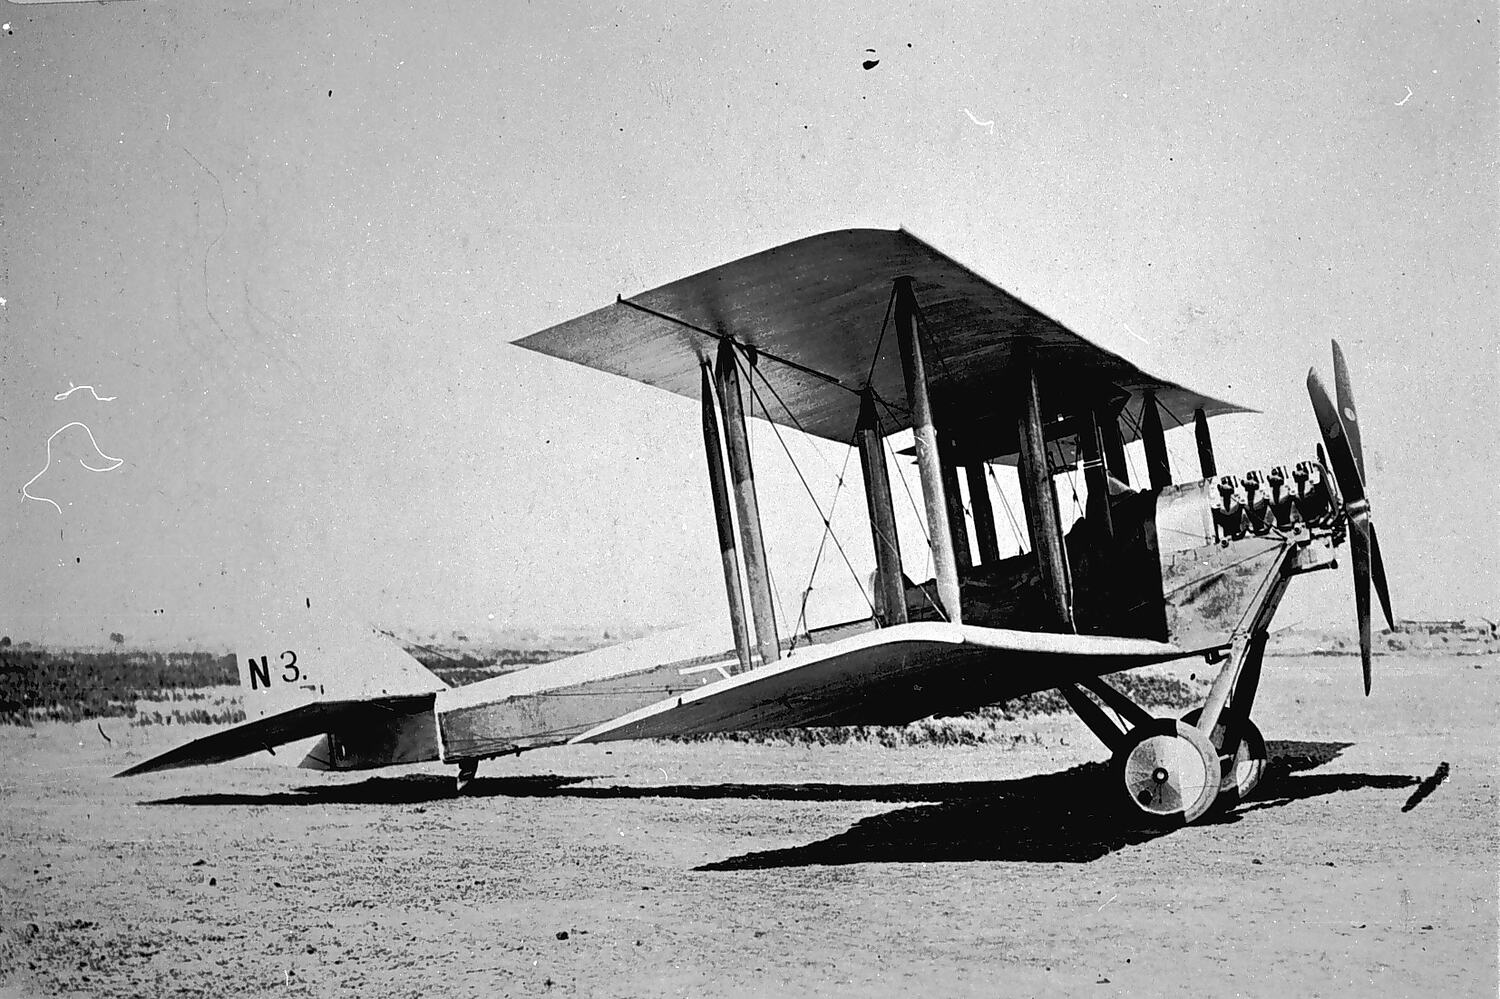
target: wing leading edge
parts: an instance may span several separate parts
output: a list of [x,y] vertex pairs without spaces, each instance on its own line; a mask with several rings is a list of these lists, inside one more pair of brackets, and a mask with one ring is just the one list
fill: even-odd
[[594,742],[815,726],[903,724],[936,714],[962,712],[1075,680],[1185,657],[1193,653],[1174,645],[1141,639],[1031,632],[926,622],[890,627],[809,651],[651,705],[583,732],[572,742]]

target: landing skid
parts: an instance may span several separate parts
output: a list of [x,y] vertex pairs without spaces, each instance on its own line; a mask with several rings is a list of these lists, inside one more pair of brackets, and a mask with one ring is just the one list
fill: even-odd
[[461,794],[476,777],[479,761],[476,759],[458,760],[458,772],[456,778],[455,793]]

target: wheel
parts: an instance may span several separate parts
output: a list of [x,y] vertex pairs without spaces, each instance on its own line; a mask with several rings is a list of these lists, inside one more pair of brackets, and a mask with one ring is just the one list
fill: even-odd
[[1126,744],[1115,756],[1115,771],[1129,806],[1153,825],[1173,827],[1193,822],[1207,812],[1216,799],[1221,777],[1218,755],[1209,740],[1192,725],[1173,719],[1155,719],[1131,730]]
[[[1230,807],[1247,799],[1263,778],[1267,766],[1268,756],[1265,742],[1259,729],[1251,719],[1244,719],[1239,725],[1240,741],[1232,758],[1226,754],[1221,754],[1222,778],[1219,790],[1221,807]],[[1222,744],[1225,730],[1222,720],[1215,727],[1210,739],[1216,745]],[[1201,714],[1201,709],[1194,709],[1182,717],[1185,723],[1196,726]]]

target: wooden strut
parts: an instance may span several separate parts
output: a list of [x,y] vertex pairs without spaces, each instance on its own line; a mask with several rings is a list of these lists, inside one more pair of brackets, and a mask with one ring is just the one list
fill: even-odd
[[900,277],[895,282],[894,319],[899,341],[916,453],[921,481],[939,599],[943,613],[952,623],[961,623],[962,613],[957,568],[944,488],[942,466],[938,448],[938,437],[917,316],[916,302],[911,277]]
[[1120,432],[1118,414],[1112,412],[1104,413],[1096,412],[1095,416],[1099,429],[1106,469],[1109,475],[1126,485],[1130,485],[1129,469],[1122,436]]
[[953,457],[953,445],[940,438],[939,453],[944,494],[957,572],[962,576],[973,568],[973,563],[958,473],[958,468]]
[[1113,719],[1075,683],[1065,683],[1058,688],[1072,710],[1112,753],[1117,752],[1124,744],[1127,732]]
[[751,644],[741,577],[739,547],[733,520],[732,503],[726,473],[720,425],[722,417],[715,390],[712,363],[705,357],[701,363],[702,425],[714,511],[732,630],[739,667],[731,672],[743,672],[751,669]]
[[1199,407],[1194,412],[1195,433],[1202,477],[1206,479],[1212,479],[1216,477],[1217,473],[1211,438],[1206,414],[1203,408]]
[[1046,454],[1038,385],[1032,352],[1024,346],[1015,353],[1016,375],[1020,391],[1020,409],[1017,420],[1020,445],[1019,468],[1024,492],[1028,495],[1027,513],[1032,522],[1031,529],[1035,555],[1045,594],[1056,623],[1069,633],[1074,630],[1061,528],[1055,493]]
[[1247,617],[1248,625],[1236,630],[1231,637],[1229,653],[1211,687],[1197,724],[1199,729],[1210,738],[1221,717],[1225,718],[1224,745],[1218,747],[1222,753],[1231,751],[1238,746],[1240,720],[1247,718],[1258,687],[1264,650],[1269,637],[1269,626],[1290,582],[1296,558],[1296,546],[1288,544],[1277,572],[1252,605],[1254,609]]
[[1148,391],[1144,395],[1140,425],[1151,488],[1157,490],[1171,486],[1172,480],[1160,412],[1155,393]]
[[973,516],[980,565],[992,565],[1000,561],[997,528],[987,480],[987,463],[977,462],[966,466],[965,470],[969,489],[970,506]]
[[1105,464],[1103,438],[1097,412],[1089,411],[1079,436],[1084,464],[1084,475],[1087,494],[1087,516],[1096,526],[1103,537],[1111,541],[1114,537],[1108,483],[1108,474]]
[[862,394],[857,436],[876,562],[876,572],[874,600],[877,618],[882,626],[907,623],[905,587],[893,500],[884,449],[884,440],[880,433],[873,390],[867,387]]
[[716,372],[730,474],[738,516],[748,589],[757,642],[763,665],[774,662],[781,658],[762,529],[757,499],[742,397],[737,348],[733,341],[725,339],[720,341]]

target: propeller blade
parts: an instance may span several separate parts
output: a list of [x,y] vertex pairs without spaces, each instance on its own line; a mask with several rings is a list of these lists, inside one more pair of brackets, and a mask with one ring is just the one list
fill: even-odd
[[1395,628],[1383,561],[1373,523],[1368,526],[1371,548],[1371,565],[1373,572],[1373,582],[1388,626],[1391,630]]
[[[1327,450],[1327,459],[1319,448],[1320,461],[1330,459],[1349,530],[1348,539],[1351,549],[1363,676],[1366,696],[1370,694],[1372,683],[1371,657],[1372,653],[1370,595],[1373,557],[1378,551],[1368,501],[1365,496],[1361,463],[1357,455],[1357,430],[1351,432],[1342,415],[1335,407],[1315,370],[1309,370],[1307,383],[1310,397]],[[1353,416],[1352,397],[1347,390],[1347,370],[1342,370],[1338,386],[1342,400],[1349,403],[1348,411]],[[1389,608],[1382,562],[1380,570],[1380,587],[1383,609]],[[1342,355],[1335,347],[1336,364],[1342,368]]]
[[1366,696],[1370,695],[1372,674],[1371,665],[1371,618],[1370,607],[1371,553],[1369,536],[1360,530],[1350,530],[1349,541],[1352,554],[1356,607],[1359,629],[1361,659]]
[[1331,467],[1328,462],[1323,444],[1319,442],[1315,446],[1318,462],[1323,471],[1325,484],[1329,491],[1333,503],[1342,509],[1343,504],[1342,497],[1333,476]]
[[1365,499],[1362,473],[1355,457],[1344,421],[1330,398],[1315,369],[1310,369],[1307,381],[1308,391],[1332,466],[1333,472],[1346,507],[1353,506]]
[[1334,364],[1335,388],[1338,411],[1343,421],[1346,434],[1362,481],[1366,481],[1366,473],[1361,441],[1361,433],[1358,421],[1357,410],[1345,356],[1337,340],[1332,340]]

